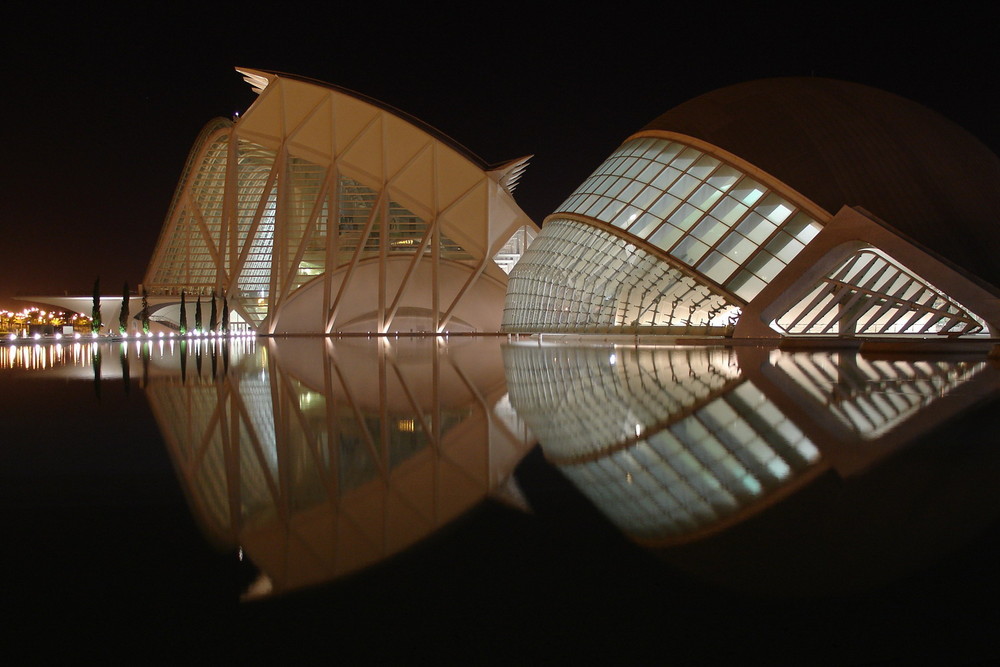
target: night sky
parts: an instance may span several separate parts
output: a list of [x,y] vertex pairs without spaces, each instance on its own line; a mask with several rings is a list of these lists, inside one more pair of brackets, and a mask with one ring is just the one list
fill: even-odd
[[296,5],[288,1],[264,10],[247,4],[201,4],[194,10],[169,9],[167,3],[109,14],[80,9],[6,10],[0,26],[3,72],[0,220],[4,270],[0,274],[0,306],[14,307],[13,294],[88,294],[97,275],[108,295],[141,281],[187,153],[202,126],[212,118],[244,111],[256,97],[233,68],[239,66],[293,73],[349,88],[388,103],[429,123],[492,163],[531,154],[535,156],[514,195],[525,211],[539,223],[626,137],[663,112],[696,95],[742,81],[775,76],[821,76],[865,83],[933,107],[1000,153],[996,76],[1000,63],[998,11],[934,6],[949,16],[917,14],[916,4],[876,9],[845,2],[817,10],[807,3],[790,6],[717,2],[695,9],[666,1],[653,11],[618,1],[587,10],[578,2],[561,11],[511,3],[449,5],[410,3],[405,11],[375,2]]

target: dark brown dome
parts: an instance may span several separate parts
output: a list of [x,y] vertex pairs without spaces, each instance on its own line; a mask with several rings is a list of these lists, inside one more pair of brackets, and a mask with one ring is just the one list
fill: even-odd
[[842,205],[861,206],[927,248],[993,284],[1000,286],[1000,159],[973,136],[935,112],[904,98],[863,85],[819,78],[779,78],[747,82],[707,93],[673,108],[644,127],[690,135],[727,150],[781,180],[834,215]]

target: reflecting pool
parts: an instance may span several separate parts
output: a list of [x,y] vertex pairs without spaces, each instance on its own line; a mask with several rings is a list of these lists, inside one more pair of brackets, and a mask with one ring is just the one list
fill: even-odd
[[1000,365],[983,353],[895,356],[828,350],[595,343],[542,343],[536,338],[306,338],[169,340],[0,346],[0,391],[7,420],[0,469],[6,543],[4,617],[20,638],[11,648],[40,660],[71,655],[121,659],[274,662],[305,658],[483,663],[598,658],[701,664],[762,659],[771,664],[848,663],[937,658],[952,663],[992,657],[997,650],[1000,537]]

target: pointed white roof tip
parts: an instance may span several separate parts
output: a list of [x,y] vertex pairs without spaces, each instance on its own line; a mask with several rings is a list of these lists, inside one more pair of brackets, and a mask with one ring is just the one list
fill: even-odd
[[526,514],[533,514],[534,512],[515,477],[511,475],[504,480],[504,482],[489,492],[489,497],[511,508],[522,512]]
[[244,68],[236,67],[235,70],[244,76],[244,80],[251,85],[253,91],[259,95],[276,77],[270,74],[261,71],[248,68]]
[[490,172],[500,185],[506,189],[508,193],[512,193],[517,184],[527,167],[529,161],[534,155],[528,155],[502,164]]

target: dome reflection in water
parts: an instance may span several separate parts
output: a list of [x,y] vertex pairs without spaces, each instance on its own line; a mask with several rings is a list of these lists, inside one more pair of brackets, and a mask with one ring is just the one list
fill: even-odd
[[876,357],[849,351],[791,351],[750,347],[673,347],[549,344],[536,341],[505,345],[504,358],[512,404],[538,438],[546,457],[621,531],[675,565],[723,585],[773,594],[836,592],[893,579],[933,561],[997,517],[1000,501],[993,482],[1000,469],[995,440],[995,419],[983,409],[957,424],[952,419],[997,397],[1000,372],[986,356]]
[[238,548],[261,572],[245,596],[254,598],[326,582],[378,562],[415,544],[492,494],[514,504],[524,503],[509,475],[533,442],[509,406],[497,339],[365,339],[288,338],[258,341],[255,352],[228,361],[225,372],[208,372],[208,364],[188,365],[184,374],[150,378],[145,389],[193,509],[209,538],[225,548]]

